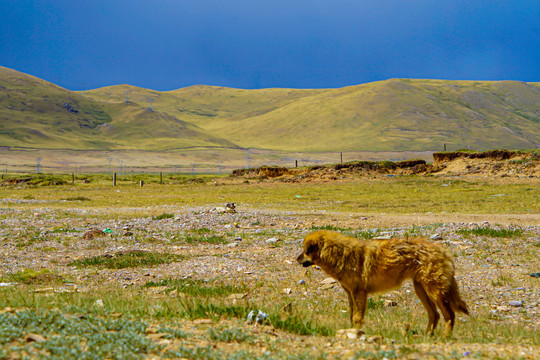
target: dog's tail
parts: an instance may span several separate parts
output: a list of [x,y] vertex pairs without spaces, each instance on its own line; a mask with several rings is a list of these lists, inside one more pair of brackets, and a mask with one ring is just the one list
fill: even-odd
[[470,316],[469,310],[467,305],[461,297],[458,286],[456,280],[452,277],[450,286],[448,290],[448,296],[452,310],[456,312],[460,312]]

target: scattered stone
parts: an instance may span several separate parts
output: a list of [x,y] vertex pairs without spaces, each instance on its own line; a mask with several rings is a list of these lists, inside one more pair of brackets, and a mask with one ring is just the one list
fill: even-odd
[[193,325],[197,326],[198,325],[211,325],[213,323],[211,319],[197,319],[193,321]]
[[393,233],[389,232],[383,232],[385,233],[381,233],[379,236],[372,238],[375,240],[388,240],[393,238]]
[[395,301],[386,299],[385,301],[384,299],[384,307],[394,307],[398,305],[399,304]]
[[246,293],[236,293],[228,296],[227,299],[232,300],[238,300],[246,298],[249,295]]
[[156,341],[169,337],[170,335],[166,333],[152,333],[154,334],[149,334],[146,336],[152,340]]
[[257,315],[253,309],[252,311],[248,314],[246,323],[249,324],[253,323],[255,325],[259,323],[261,323],[261,324],[268,318],[268,314],[265,313],[260,310],[259,309]]
[[305,280],[301,279],[299,282],[300,285],[305,285]]
[[94,308],[95,307],[103,308],[104,307],[104,303],[102,299],[97,299],[99,300],[96,300],[93,304]]
[[336,333],[336,337],[351,339],[356,339],[360,337],[361,336],[365,336],[363,331],[359,329],[353,328],[349,329],[342,329],[337,331]]
[[329,284],[333,284],[337,283],[337,280],[333,278],[329,277],[322,280],[320,284],[322,285]]
[[434,234],[429,238],[432,240],[443,240],[442,234],[441,236],[439,233],[436,233]]
[[229,213],[236,213],[236,205],[233,203],[228,203],[224,206],[226,207],[217,207],[212,209],[212,212],[220,214]]
[[530,275],[531,277],[540,278],[540,272],[535,272],[537,273],[531,273]]
[[523,303],[520,299],[519,301],[509,301],[508,305],[515,307],[523,307]]
[[286,288],[282,290],[284,291],[283,292],[288,295],[292,294],[292,289],[290,288]]
[[46,341],[45,340],[45,338],[41,335],[32,333],[28,333],[24,338],[25,341],[28,342],[38,342],[38,343]]
[[276,243],[279,241],[279,238],[275,237],[273,237],[268,239],[267,238],[266,243],[267,243],[271,244]]
[[103,237],[104,237],[107,235],[104,231],[97,229],[92,229],[83,234],[83,239],[86,240],[92,240],[96,238]]

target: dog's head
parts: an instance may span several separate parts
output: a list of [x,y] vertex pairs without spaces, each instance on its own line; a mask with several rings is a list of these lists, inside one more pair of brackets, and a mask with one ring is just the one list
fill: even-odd
[[303,266],[303,267],[307,267],[312,265],[316,265],[319,259],[319,253],[321,238],[317,232],[315,232],[306,236],[303,243],[303,251],[297,258],[297,262]]

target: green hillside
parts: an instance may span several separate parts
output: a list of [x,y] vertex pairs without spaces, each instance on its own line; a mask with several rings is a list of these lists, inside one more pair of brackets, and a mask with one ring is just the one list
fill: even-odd
[[104,101],[62,88],[34,77],[9,69],[0,67],[0,146],[31,148],[64,149],[99,149],[104,150],[127,149],[159,150],[202,146],[209,147],[238,147],[225,139],[213,136],[195,125],[181,121],[169,114],[158,111],[149,111],[146,104]]
[[[198,85],[171,91],[162,92],[125,85],[113,86],[81,92],[72,92],[31,76],[0,67],[0,144],[15,147],[93,149],[132,149],[159,150],[198,147],[256,148],[284,151],[393,151],[408,150],[417,151],[441,149],[443,142],[453,149],[468,147],[481,150],[496,148],[518,149],[540,147],[540,84],[511,81],[493,82],[395,79],[336,89],[271,89],[247,90]],[[79,112],[69,111],[64,102]]]

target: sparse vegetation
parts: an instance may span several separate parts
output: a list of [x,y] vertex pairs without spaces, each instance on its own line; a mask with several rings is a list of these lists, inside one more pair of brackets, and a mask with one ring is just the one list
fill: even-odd
[[[535,179],[505,181],[407,177],[362,179],[353,182],[285,184],[275,182],[212,186],[196,183],[159,185],[149,173],[147,185],[140,189],[129,175],[115,187],[110,186],[110,176],[91,176],[92,183],[50,187],[4,186],[0,235],[6,260],[4,267],[14,271],[2,274],[0,292],[0,358],[59,358],[72,356],[118,359],[122,358],[293,359],[344,359],[343,344],[347,343],[347,357],[374,359],[425,358],[452,359],[462,357],[492,358],[535,357],[540,341],[533,304],[537,279],[527,275],[536,271],[539,247],[537,226],[499,225],[490,216],[496,211],[501,219],[536,219],[540,206]],[[363,240],[394,233],[400,236],[443,234],[445,244],[455,257],[459,285],[475,316],[458,318],[453,339],[424,336],[425,314],[410,285],[384,296],[369,297],[365,329],[367,341],[336,338],[337,330],[350,327],[346,296],[338,285],[323,289],[320,285],[327,275],[313,268],[303,269],[294,262],[304,233],[320,229],[340,231]],[[236,201],[238,214],[217,215],[207,210],[227,201]],[[112,235],[88,241],[81,237],[88,228],[112,229]],[[261,310],[269,315],[261,325],[246,324],[247,314]],[[25,337],[32,332],[42,336],[44,341],[26,342]],[[509,300],[524,300],[524,307],[508,307]],[[280,247],[265,242],[272,235],[280,238]],[[163,214],[176,214],[178,221],[159,221],[171,218]],[[234,246],[223,246],[228,240],[239,237]],[[92,200],[60,201],[79,196]],[[370,342],[374,335],[382,338]]]
[[156,220],[160,220],[174,218],[174,214],[167,213],[163,213],[163,214],[155,216],[151,219]]
[[520,236],[523,234],[523,229],[507,229],[503,228],[499,229],[495,229],[490,227],[474,227],[476,228],[458,230],[457,233],[467,236],[473,235],[480,236],[487,236],[497,238],[508,238]]
[[169,287],[168,293],[175,288],[179,292],[190,296],[203,297],[222,297],[237,293],[243,293],[249,290],[245,284],[234,285],[224,284],[216,280],[212,281],[207,281],[191,279],[164,279],[157,282],[148,282],[143,286],[147,287],[164,286]]
[[127,252],[97,256],[87,258],[74,261],[69,263],[68,266],[75,266],[80,268],[91,267],[91,266],[108,268],[113,269],[120,269],[134,267],[152,267],[162,264],[166,264],[177,261],[181,261],[184,257],[176,254],[158,253],[143,251],[129,251]]

